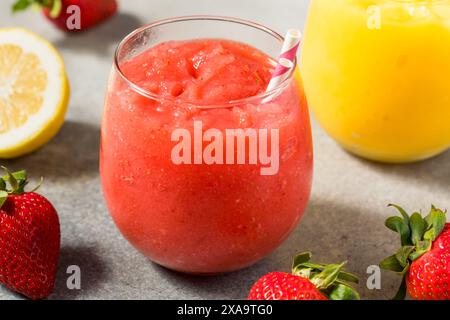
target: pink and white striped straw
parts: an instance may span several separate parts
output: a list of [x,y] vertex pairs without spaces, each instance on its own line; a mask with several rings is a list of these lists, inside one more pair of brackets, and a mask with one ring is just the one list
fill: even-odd
[[294,29],[290,29],[287,33],[282,48],[277,65],[272,75],[272,77],[266,90],[268,92],[274,89],[286,79],[289,75],[291,70],[294,66],[295,59],[301,42],[302,36],[301,31]]

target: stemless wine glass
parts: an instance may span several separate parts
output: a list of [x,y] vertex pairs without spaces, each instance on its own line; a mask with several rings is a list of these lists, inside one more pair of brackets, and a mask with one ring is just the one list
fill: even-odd
[[450,0],[312,0],[306,28],[301,67],[307,98],[317,120],[334,139],[346,149],[360,156],[374,160],[394,163],[416,161],[436,155],[448,149],[450,145]]
[[[205,16],[190,16],[161,21],[138,29],[125,38],[118,47],[107,93],[102,123],[100,168],[103,191],[110,213],[121,232],[135,247],[156,263],[178,271],[199,274],[211,274],[231,271],[251,265],[268,254],[281,244],[292,231],[302,216],[310,194],[312,175],[312,151],[311,132],[307,106],[297,72],[292,71],[289,78],[271,91],[242,99],[217,103],[192,102],[179,97],[179,91],[172,96],[163,96],[141,87],[129,79],[132,73],[139,73],[137,78],[146,76],[139,68],[125,71],[123,66],[156,45],[168,41],[198,39],[228,39],[248,44],[272,57],[277,57],[284,38],[267,28],[257,24],[232,18]],[[198,138],[199,122],[204,133],[211,128],[216,136],[228,137],[227,132],[236,128],[242,129],[241,133],[247,134],[245,148],[249,153],[234,164],[234,154],[223,163],[209,163],[204,159],[191,164],[174,161],[174,132],[188,133],[194,139]],[[264,135],[259,130],[265,131],[273,159],[280,160],[276,170],[262,174],[268,166],[266,162],[255,162],[250,153],[251,132],[260,132],[259,143]],[[227,150],[223,145],[223,152],[239,152],[237,138],[233,149]],[[259,155],[264,153],[264,146],[258,144]],[[201,150],[208,148],[206,141]]]

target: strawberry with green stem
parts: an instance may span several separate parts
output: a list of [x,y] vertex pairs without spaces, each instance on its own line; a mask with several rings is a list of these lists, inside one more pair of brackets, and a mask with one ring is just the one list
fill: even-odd
[[336,264],[318,264],[309,262],[312,255],[309,251],[296,256],[293,261],[292,274],[280,272],[273,272],[266,275],[259,279],[253,286],[250,291],[248,298],[250,300],[359,300],[360,298],[356,290],[351,287],[348,282],[358,283],[358,278],[355,276],[342,270],[346,263]]
[[423,300],[446,300],[450,299],[450,224],[446,222],[446,212],[432,206],[428,215],[424,219],[420,213],[416,212],[410,216],[404,209],[396,205],[390,205],[398,210],[401,215],[388,218],[385,223],[388,228],[400,234],[401,244],[401,248],[394,254],[383,260],[379,265],[384,269],[394,271],[402,276],[402,283],[394,299],[404,299],[407,291],[412,298]]
[[[16,12],[24,10],[32,6],[39,8],[47,18],[51,22],[60,29],[64,31],[71,32],[86,30],[106,20],[115,14],[118,9],[118,4],[116,0],[17,0],[12,8],[13,12]],[[75,11],[71,10],[76,5],[79,10],[80,15],[79,19],[80,23],[79,29],[72,27],[72,21]]]
[[33,191],[27,193],[24,188],[28,185],[27,174],[24,170],[12,173],[3,167],[7,174],[0,178],[0,283],[11,289],[32,299],[41,299],[50,295],[54,287],[56,274],[57,264],[60,248],[60,227],[57,212],[48,200]]

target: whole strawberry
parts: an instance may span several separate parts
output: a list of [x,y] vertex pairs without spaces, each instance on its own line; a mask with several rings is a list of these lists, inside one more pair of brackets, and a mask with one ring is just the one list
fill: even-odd
[[40,195],[33,192],[25,192],[24,189],[27,184],[27,176],[25,171],[10,173],[5,167],[7,174],[0,179],[0,282],[9,288],[32,299],[41,299],[47,297],[54,288],[57,264],[60,248],[60,228],[58,216],[54,208],[49,201]]
[[409,216],[405,210],[400,207],[395,205],[390,205],[398,209],[402,217],[395,216],[386,220],[386,226],[390,229],[400,234],[401,240],[401,248],[393,255],[380,262],[380,266],[385,269],[397,272],[402,276],[402,283],[398,292],[394,299],[404,299],[407,291],[412,298],[422,300],[450,300],[450,224],[446,223],[446,212],[432,206],[428,215],[424,218],[417,212]]
[[[15,12],[23,10],[31,6],[36,6],[42,9],[44,15],[55,25],[60,29],[69,32],[74,32],[86,30],[104,21],[114,15],[118,9],[118,5],[116,0],[17,0],[13,7],[13,11]],[[79,17],[75,16],[79,13]]]
[[296,256],[293,263],[292,274],[280,272],[273,272],[266,275],[259,279],[253,286],[250,291],[248,298],[250,300],[359,300],[359,295],[346,281],[358,283],[358,278],[352,274],[341,271],[346,262],[339,264],[329,264],[331,265],[309,263],[312,256],[310,252],[306,252]]

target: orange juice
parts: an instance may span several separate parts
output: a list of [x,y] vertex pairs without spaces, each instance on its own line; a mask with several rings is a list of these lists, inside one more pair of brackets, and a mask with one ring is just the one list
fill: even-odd
[[346,149],[360,156],[374,160],[394,163],[416,161],[441,153],[450,147],[450,0],[411,1],[389,0],[312,0],[305,35],[301,67],[308,100],[317,120],[334,139]]

